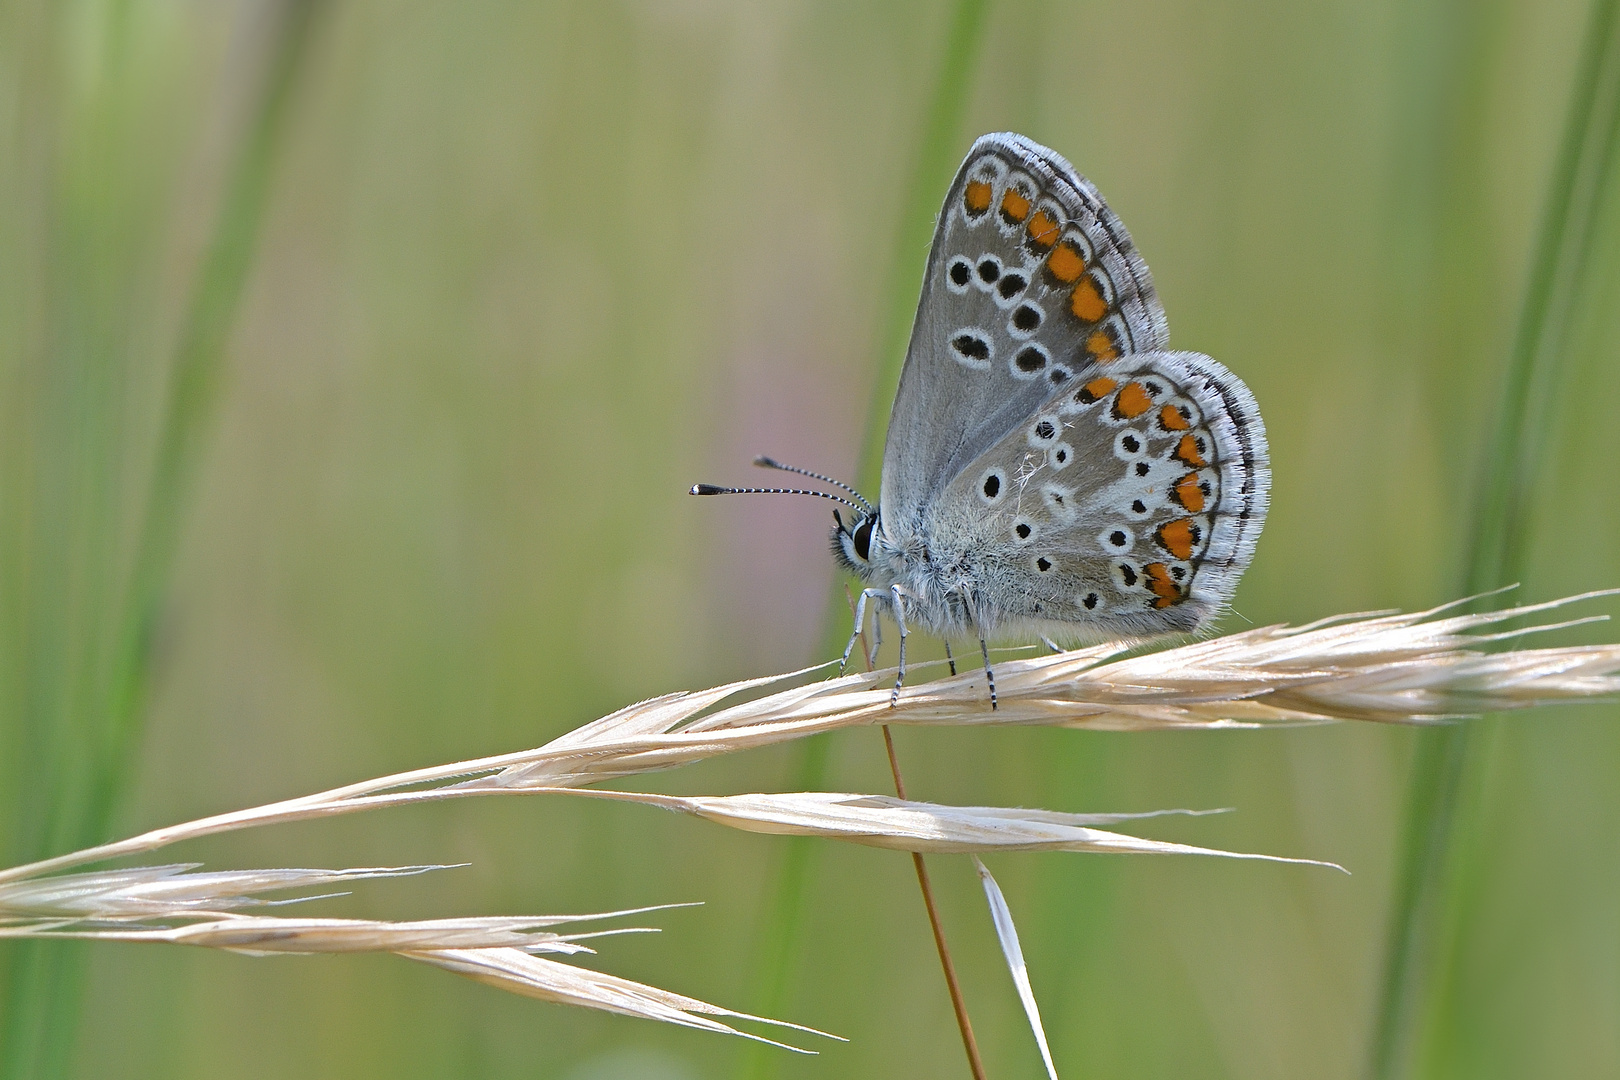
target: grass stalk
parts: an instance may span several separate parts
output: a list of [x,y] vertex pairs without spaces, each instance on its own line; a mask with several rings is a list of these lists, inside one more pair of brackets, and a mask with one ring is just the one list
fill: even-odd
[[[988,0],[957,0],[941,65],[925,119],[916,159],[901,208],[900,226],[890,270],[880,365],[869,402],[865,439],[857,471],[858,487],[866,491],[878,491],[888,416],[904,362],[939,205],[966,148],[962,131],[970,90],[977,70],[989,5]],[[838,642],[838,634],[829,633],[828,640]]]
[[[983,39],[989,0],[956,0],[940,68],[927,109],[918,154],[901,208],[901,225],[891,264],[878,373],[873,381],[863,445],[856,473],[856,486],[865,491],[878,491],[887,417],[904,360],[937,207],[957,163],[961,129]],[[803,933],[804,893],[814,849],[805,837],[788,842],[777,876],[760,949],[761,965],[754,979],[762,994],[762,1010],[773,1015],[783,1007]],[[811,739],[804,742],[794,782],[801,791],[825,788],[829,748],[825,739]],[[776,1058],[753,1046],[746,1048],[739,1076],[747,1080],[767,1080],[776,1073]],[[829,650],[841,648],[846,632],[842,606],[831,598],[821,639]]]
[[1037,725],[1108,731],[1229,730],[1345,721],[1414,724],[1550,704],[1620,699],[1620,644],[1482,652],[1477,646],[1602,620],[1598,617],[1543,623],[1525,629],[1478,633],[1507,622],[1620,592],[1616,590],[1491,613],[1445,615],[1447,607],[1411,614],[1338,616],[1301,627],[1264,627],[1136,656],[1126,642],[1002,662],[1001,709],[987,711],[977,671],[915,684],[894,704],[893,668],[804,683],[808,669],[639,701],[531,749],[414,769],[251,808],[218,814],[0,871],[0,907],[8,888],[97,862],[154,852],[175,844],[253,827],[313,820],[385,807],[494,795],[562,794],[645,803],[771,834],[834,836],[910,851],[965,853],[1018,850],[1096,850],[1210,854],[1288,862],[1310,861],[1224,852],[1098,833],[1092,827],[1158,815],[1162,812],[1082,815],[990,807],[958,808],[845,793],[814,792],[686,797],[604,790],[594,785],[843,730],[897,725],[1004,728]]
[[[1528,511],[1552,423],[1554,393],[1566,365],[1569,334],[1586,296],[1593,230],[1612,180],[1620,118],[1620,2],[1599,0],[1593,5],[1563,138],[1550,181],[1528,281],[1479,488],[1466,585],[1476,594],[1521,580],[1526,572],[1530,525]],[[1479,803],[1485,733],[1470,724],[1422,733],[1414,755],[1402,853],[1386,949],[1385,971],[1369,1057],[1369,1074],[1378,1080],[1408,1076],[1433,1024],[1435,998],[1444,984],[1462,891],[1470,872],[1468,812]]]
[[202,444],[214,420],[228,342],[242,293],[257,251],[257,242],[291,100],[304,64],[319,0],[286,0],[276,18],[262,90],[229,177],[214,234],[189,305],[170,372],[170,388],[131,575],[125,625],[105,707],[106,727],[100,743],[91,806],[84,829],[86,843],[103,836],[128,774],[126,769],[138,744],[145,712],[151,646]]
[[[214,234],[196,279],[170,370],[170,389],[126,591],[111,646],[110,672],[97,687],[79,687],[93,702],[84,743],[88,775],[73,806],[51,808],[57,822],[41,836],[42,843],[82,847],[104,838],[132,770],[145,716],[151,646],[202,441],[213,419],[226,346],[253,257],[290,100],[306,55],[317,0],[287,0],[272,16],[262,84],[227,178]],[[54,942],[19,943],[6,977],[6,1013],[0,1031],[0,1080],[61,1076],[67,1072],[75,1038],[86,956],[81,947]]]
[[[914,867],[954,1012],[974,1080],[985,1080],[985,1072],[979,1050],[931,889],[931,882],[923,855],[919,852],[912,852]],[[885,724],[881,729],[898,799],[907,799],[905,787],[897,758],[890,726]]]
[[[1264,627],[1138,656],[1122,643],[1004,662],[1001,710],[987,711],[976,672],[917,683],[894,705],[891,669],[805,683],[801,671],[639,701],[532,749],[409,770],[308,795],[171,825],[118,841],[0,870],[0,937],[112,939],[293,952],[394,951],[522,994],[722,1031],[691,1013],[758,1019],[639,984],[526,957],[528,951],[577,951],[568,940],[532,935],[566,916],[488,917],[392,921],[303,919],[238,911],[255,894],[419,873],[442,867],[232,870],[201,873],[183,863],[71,874],[64,871],[238,830],[408,805],[487,796],[563,795],[626,802],[698,816],[718,825],[769,835],[830,838],[911,853],[974,854],[1045,851],[1193,855],[1332,867],[1328,862],[1169,843],[1114,832],[1114,826],[1191,810],[1080,814],[995,806],[958,806],[908,801],[890,733],[892,724],[1007,727],[1040,724],[1120,730],[1209,729],[1332,721],[1427,723],[1449,716],[1620,696],[1620,644],[1483,653],[1476,646],[1528,633],[1493,631],[1510,620],[1562,608],[1580,597],[1530,608],[1443,617],[1445,608],[1411,615],[1341,616],[1298,628]],[[679,796],[596,788],[601,781],[650,773],[837,730],[882,727],[899,798],[839,792]],[[950,986],[957,986],[924,866],[919,874]],[[998,932],[1017,980],[1022,955],[1006,926]],[[957,990],[953,995],[976,1076],[983,1077]],[[1558,630],[1590,618],[1533,625],[1530,630]]]

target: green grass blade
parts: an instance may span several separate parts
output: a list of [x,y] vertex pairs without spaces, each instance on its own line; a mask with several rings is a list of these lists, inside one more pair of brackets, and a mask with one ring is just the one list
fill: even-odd
[[[967,147],[962,132],[971,86],[983,42],[988,0],[958,0],[936,87],[926,119],[902,211],[901,226],[887,284],[886,323],[878,376],[873,383],[857,486],[875,497],[878,492],[887,419],[899,383],[940,201]],[[828,641],[841,637],[842,609],[831,618]]]
[[1568,124],[1548,196],[1548,203],[1504,388],[1501,418],[1493,432],[1466,588],[1477,593],[1515,582],[1524,573],[1531,490],[1539,475],[1552,412],[1552,393],[1564,364],[1570,328],[1577,314],[1590,261],[1594,225],[1608,191],[1616,121],[1620,114],[1620,6],[1612,0],[1600,0],[1595,4]]
[[[963,151],[961,131],[984,34],[989,0],[957,0],[936,84],[928,107],[917,157],[901,208],[902,217],[891,266],[878,375],[874,378],[856,486],[876,499],[889,409],[899,380],[924,269],[922,258],[931,240],[938,204]],[[755,982],[760,994],[754,1005],[765,1015],[774,1015],[783,1007],[799,952],[805,909],[805,892],[813,851],[811,840],[798,838],[788,842],[772,893],[773,897],[758,950],[760,964]],[[829,740],[819,738],[804,741],[795,781],[798,791],[824,789]],[[841,581],[834,585],[822,638],[825,649],[841,651],[849,633],[849,618]],[[755,1044],[744,1048],[739,1077],[763,1080],[774,1075],[780,1057]]]
[[[305,57],[315,2],[294,0],[281,11],[276,33],[268,43],[266,78],[226,184],[213,240],[198,275],[171,369],[171,388],[129,580],[122,598],[109,589],[103,595],[117,607],[107,669],[89,663],[70,673],[66,692],[88,702],[75,742],[85,762],[57,751],[44,762],[72,769],[74,776],[52,778],[62,797],[52,799],[41,786],[30,785],[25,795],[50,804],[23,813],[43,816],[21,841],[26,857],[103,840],[130,773],[144,723],[148,653],[201,444],[212,419],[227,341],[252,260],[290,99]],[[65,1076],[69,1068],[84,977],[85,951],[42,942],[17,945],[8,967],[4,996],[7,1011],[0,1023],[0,1079]],[[92,573],[114,575],[117,546],[104,538],[90,559]],[[113,414],[124,383],[114,375],[104,379]],[[26,679],[49,681],[62,677],[29,672]],[[70,628],[64,631],[63,648],[76,648]],[[26,739],[30,720],[40,721],[33,710],[22,722]],[[33,735],[34,740],[61,738],[48,731]]]
[[[1525,574],[1531,493],[1541,472],[1552,416],[1553,394],[1565,365],[1570,329],[1584,306],[1602,302],[1586,288],[1595,227],[1614,176],[1620,109],[1620,2],[1599,0],[1593,8],[1564,136],[1551,180],[1525,296],[1503,386],[1503,396],[1485,460],[1465,587],[1472,594],[1519,581]],[[1384,1080],[1409,1074],[1421,1048],[1449,953],[1446,947],[1470,860],[1456,849],[1466,846],[1468,808],[1477,802],[1479,734],[1470,724],[1422,734],[1414,758],[1403,849],[1387,947],[1385,972],[1369,1060],[1371,1076]]]
[[213,423],[228,339],[253,258],[290,102],[304,63],[318,0],[289,0],[279,14],[278,34],[269,51],[269,66],[260,98],[231,173],[210,249],[198,277],[171,369],[171,384],[131,579],[125,625],[105,707],[106,727],[100,739],[90,806],[83,832],[72,842],[75,847],[101,842],[123,785],[126,766],[137,743],[144,714],[149,649],[202,443]]

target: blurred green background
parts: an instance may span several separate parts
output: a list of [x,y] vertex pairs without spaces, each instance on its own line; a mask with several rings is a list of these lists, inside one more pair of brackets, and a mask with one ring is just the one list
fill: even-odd
[[[6,862],[409,767],[529,747],[635,699],[824,660],[830,575],[821,502],[687,499],[691,481],[748,481],[756,452],[853,477],[883,368],[897,281],[914,298],[932,206],[974,134],[1015,128],[1064,153],[1105,192],[1152,266],[1178,346],[1210,352],[1247,380],[1264,410],[1276,473],[1271,518],[1226,628],[1460,596],[1488,441],[1577,71],[1589,7],[1573,0],[989,3],[963,68],[944,60],[957,5],[633,0],[611,3],[18,0],[0,5],[0,823]],[[470,863],[425,879],[372,884],[321,911],[394,917],[587,911],[696,899],[707,906],[656,915],[662,936],[605,941],[593,966],[746,1011],[768,1011],[852,1038],[814,1058],[755,1054],[739,1041],[523,1000],[389,957],[260,959],[137,945],[0,947],[10,1059],[81,1077],[934,1077],[966,1074],[908,859],[888,852],[815,845],[782,996],[769,990],[783,843],[628,806],[529,798],[418,808],[220,838],[163,854],[216,867]],[[1373,1037],[1415,732],[1365,725],[1265,733],[1107,735],[1038,730],[897,733],[913,797],[1082,811],[1235,806],[1237,814],[1144,828],[1159,838],[1341,861],[1354,877],[1294,866],[1028,854],[991,862],[1014,910],[1060,1072],[1086,1077],[1359,1077]],[[1415,1069],[1434,1077],[1620,1077],[1620,732],[1612,705],[1496,719],[1471,794],[1465,887],[1451,900]],[[1620,584],[1614,415],[1620,405],[1620,208],[1605,200],[1534,460],[1524,600]],[[933,859],[935,883],[992,1077],[1037,1077],[1041,1069],[966,861]],[[793,746],[647,779],[660,790],[713,793],[791,789],[804,751]],[[888,790],[876,731],[831,739],[825,781],[833,790]],[[941,172],[920,145],[942,85],[964,95]],[[1612,625],[1558,640],[1612,640]]]

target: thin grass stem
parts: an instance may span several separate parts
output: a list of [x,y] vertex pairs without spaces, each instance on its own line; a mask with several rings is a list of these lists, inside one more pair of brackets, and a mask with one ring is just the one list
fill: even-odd
[[[887,415],[901,372],[938,200],[947,185],[960,149],[958,144],[969,93],[977,67],[990,0],[956,0],[932,98],[928,103],[917,157],[901,209],[901,226],[892,258],[878,371],[873,381],[856,485],[863,492],[878,492]],[[804,917],[804,885],[808,878],[813,849],[806,838],[790,841],[777,874],[767,926],[759,951],[761,966],[754,981],[766,994],[761,1007],[770,1014],[782,1011],[790,967],[796,962]],[[829,748],[823,738],[805,740],[794,781],[801,791],[825,788]],[[845,631],[835,585],[826,608],[828,614],[820,640],[829,651],[841,647]],[[750,1046],[738,1074],[744,1080],[766,1080],[775,1074],[777,1060]]]
[[[952,1005],[974,1080],[985,1080],[985,1072],[979,1050],[931,889],[931,883],[923,855],[919,852],[912,852],[912,858]],[[905,800],[907,796],[889,725],[882,725],[882,733],[898,799]]]
[[877,376],[873,381],[857,486],[870,492],[879,488],[887,419],[903,366],[939,203],[965,148],[961,140],[969,93],[976,75],[989,5],[988,0],[957,0],[934,93],[930,101],[904,203],[887,290],[886,319]]
[[[1543,465],[1543,450],[1551,428],[1554,393],[1566,363],[1570,329],[1585,300],[1594,226],[1608,192],[1620,128],[1620,2],[1597,0],[1592,9],[1563,139],[1553,173],[1481,482],[1466,581],[1468,591],[1479,594],[1523,579],[1530,531],[1529,504]],[[1482,799],[1480,758],[1490,756],[1474,724],[1419,734],[1405,816],[1405,835],[1386,947],[1385,970],[1368,1059],[1370,1077],[1389,1080],[1409,1074],[1433,1021],[1435,997],[1445,982],[1461,889],[1470,871],[1468,810]]]
[[[0,871],[0,921],[10,895],[21,916],[60,924],[60,917],[41,909],[41,891],[71,898],[106,875],[51,877],[71,868],[245,828],[311,820],[388,807],[482,796],[568,795],[639,803],[692,814],[729,827],[775,835],[819,836],[910,852],[1068,851],[1185,854],[1291,863],[1315,861],[1146,840],[1099,828],[1158,814],[1082,814],[996,807],[949,806],[852,793],[822,792],[683,797],[598,789],[598,782],[664,770],[840,730],[898,724],[1001,727],[1037,724],[1106,730],[1222,729],[1325,722],[1430,723],[1468,713],[1523,709],[1546,703],[1620,698],[1620,644],[1485,653],[1470,646],[1501,640],[1494,626],[1608,593],[1489,613],[1448,614],[1446,606],[1417,614],[1340,617],[1301,627],[1260,627],[1151,654],[1136,654],[1120,643],[1008,661],[1000,665],[1001,709],[987,710],[977,672],[920,682],[894,703],[892,669],[805,683],[801,671],[643,700],[581,726],[537,748],[419,768],[257,807],[214,815]],[[1521,629],[1516,635],[1586,623],[1567,619]],[[179,883],[189,889],[209,880],[206,875]]]
[[[80,805],[56,809],[69,823],[65,839],[72,848],[94,843],[105,836],[127,781],[143,727],[151,645],[202,440],[211,425],[228,338],[256,249],[260,225],[293,91],[300,79],[317,0],[286,0],[272,16],[263,83],[227,180],[213,238],[199,273],[178,341],[171,372],[171,384],[119,628],[112,643],[112,669],[92,716],[96,718],[88,737],[88,783],[80,790]],[[85,956],[82,948],[54,942],[20,944],[0,999],[8,1003],[0,1028],[0,1080],[58,1076],[66,1073],[76,1032]]]
[[101,838],[127,777],[126,766],[138,742],[144,717],[151,641],[203,441],[214,421],[228,342],[244,287],[257,253],[257,242],[290,106],[308,51],[319,0],[285,0],[278,14],[260,97],[229,177],[212,242],[197,279],[170,371],[170,390],[136,550],[124,631],[106,705],[107,729],[99,750],[84,843]]

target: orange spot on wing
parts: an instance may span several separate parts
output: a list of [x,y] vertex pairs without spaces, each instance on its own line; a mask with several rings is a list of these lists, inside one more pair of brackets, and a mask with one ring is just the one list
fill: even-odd
[[1059,231],[1058,223],[1044,210],[1039,210],[1030,218],[1027,228],[1030,239],[1036,245],[1042,248],[1050,247],[1056,241]]
[[981,214],[988,210],[991,204],[992,192],[991,186],[988,182],[974,180],[967,184],[964,195],[964,204],[968,212],[975,215]]
[[1073,291],[1071,299],[1071,309],[1077,318],[1089,323],[1101,320],[1107,314],[1107,306],[1095,283],[1089,276],[1080,281]]
[[1150,563],[1143,567],[1149,590],[1155,595],[1154,607],[1164,608],[1184,600],[1180,589],[1172,579],[1168,568],[1162,563]]
[[1197,473],[1188,473],[1175,483],[1172,493],[1177,502],[1188,511],[1195,514],[1202,512],[1205,500]]
[[1105,331],[1099,330],[1092,333],[1087,339],[1086,348],[1087,352],[1097,360],[1103,362],[1110,361],[1117,358],[1119,354],[1111,337]]
[[1199,449],[1198,442],[1192,434],[1182,435],[1173,456],[1178,460],[1196,469],[1205,467],[1208,463],[1204,459]]
[[1133,420],[1152,408],[1152,401],[1142,383],[1131,381],[1121,388],[1115,400],[1114,411],[1117,416]]
[[1184,431],[1189,429],[1190,425],[1179,409],[1175,405],[1167,404],[1160,409],[1160,424],[1167,431]]
[[1192,518],[1181,518],[1170,522],[1160,528],[1155,535],[1159,543],[1177,559],[1186,560],[1190,558],[1199,539],[1200,530]]
[[1064,242],[1056,246],[1048,257],[1047,264],[1048,271],[1061,283],[1070,284],[1078,280],[1085,270],[1085,262],[1078,249],[1071,242]]
[[1022,222],[1028,214],[1031,205],[1030,200],[1014,189],[1010,187],[1005,193],[1001,205],[1002,213],[1011,220],[1017,222]]
[[1106,377],[1099,377],[1085,384],[1079,392],[1077,398],[1081,403],[1088,404],[1094,403],[1112,391],[1118,383],[1114,379]]

